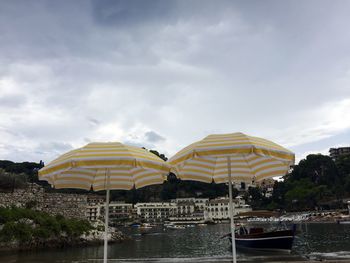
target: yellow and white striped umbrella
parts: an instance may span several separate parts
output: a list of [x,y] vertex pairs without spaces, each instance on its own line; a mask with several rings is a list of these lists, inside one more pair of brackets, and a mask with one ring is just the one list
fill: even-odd
[[[230,134],[221,134],[209,135],[202,140],[194,143],[186,147],[169,159],[169,163],[172,165],[174,173],[181,179],[186,180],[192,180],[210,183],[213,181],[216,183],[228,182],[228,170],[230,165],[232,177],[232,181],[245,182],[259,181],[268,178],[280,176],[284,176],[294,162],[294,153],[273,142],[261,138],[249,136],[242,133],[234,133]],[[230,162],[229,164],[227,157],[229,157]]]
[[144,149],[115,142],[107,143],[91,143],[81,148],[73,150],[57,158],[43,168],[39,170],[39,179],[48,181],[54,188],[75,188],[89,190],[92,188],[96,191],[102,190],[106,190],[105,221],[104,255],[103,262],[107,263],[109,207],[109,200],[110,190],[116,189],[127,190],[151,185],[163,183],[171,168],[160,158]]
[[222,134],[210,135],[205,138],[186,147],[173,156],[169,161],[173,168],[173,172],[181,179],[199,181],[210,183],[213,181],[217,183],[229,182],[229,196],[230,204],[229,208],[231,225],[232,255],[234,263],[236,263],[236,255],[233,213],[232,192],[232,181],[245,182],[257,181],[272,177],[285,175],[289,168],[294,162],[294,154],[281,146],[270,141],[256,137],[248,136],[242,133],[234,133],[230,134]]
[[161,159],[152,153],[144,149],[115,142],[108,143],[90,143],[81,148],[70,151],[54,160],[39,171],[39,179],[48,181],[54,187],[58,189],[63,188],[74,188],[90,190],[92,187],[94,191],[105,190],[109,179],[108,189],[119,189],[128,190],[134,187],[138,188],[150,185],[159,184],[163,183],[170,169],[168,165]]

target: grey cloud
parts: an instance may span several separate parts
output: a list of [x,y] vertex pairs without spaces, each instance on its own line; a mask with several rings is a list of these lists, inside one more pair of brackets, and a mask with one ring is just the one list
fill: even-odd
[[[279,129],[286,139],[294,137],[294,125],[321,136],[330,136],[328,130],[319,131],[308,128],[324,121],[315,117],[312,122],[305,117],[327,101],[336,101],[350,97],[349,78],[350,31],[343,25],[349,24],[349,3],[345,1],[311,1],[296,3],[292,1],[177,1],[64,1],[1,1],[0,6],[1,55],[0,68],[2,77],[12,80],[22,97],[3,97],[3,105],[9,105],[0,112],[0,124],[4,131],[20,138],[32,148],[41,143],[39,153],[51,155],[88,141],[100,139],[124,141],[142,147],[171,152],[210,133],[242,131],[255,135],[272,136]],[[18,142],[22,158],[31,156],[31,149],[22,148]],[[9,156],[18,157],[15,148],[8,148]],[[107,137],[99,137],[100,129],[105,127],[110,131],[104,131]],[[66,142],[67,147],[57,145],[44,142]]]
[[82,140],[86,143],[89,143],[93,141],[89,138],[85,138]]
[[0,43],[1,50],[6,50],[3,54],[2,59],[7,63],[11,63],[15,60],[25,60],[34,58],[38,61],[44,61],[48,58],[53,58],[57,59],[67,57],[67,55],[80,54],[85,51],[86,45],[81,45],[83,38],[88,37],[84,33],[84,29],[88,24],[86,18],[89,17],[86,13],[79,12],[83,9],[88,10],[89,6],[88,1],[61,1],[57,2],[53,1],[39,1],[32,2],[20,1],[0,2],[0,30],[2,33],[2,40]]
[[17,137],[21,137],[21,134],[18,132],[12,129],[9,129],[5,127],[0,126],[0,131],[2,131],[12,136]]
[[138,24],[142,24],[151,22],[169,20],[171,16],[175,1],[170,1],[154,0],[150,1],[136,0],[131,1],[121,0],[94,0],[93,5],[94,15],[96,22],[105,25],[113,25],[124,26]]
[[128,145],[135,146],[141,148],[150,148],[151,146],[151,148],[155,145],[150,144],[145,142],[146,143],[130,140],[126,140],[122,142]]
[[163,141],[166,139],[157,133],[153,131],[149,131],[145,133],[145,136],[146,140],[152,143],[156,143],[162,141]]
[[43,142],[38,145],[37,149],[43,152],[50,152],[59,153],[63,153],[72,149],[73,149],[73,146],[71,144],[62,142],[57,142]]
[[26,103],[27,100],[25,96],[21,95],[9,95],[1,96],[1,93],[0,96],[0,107],[18,108],[19,107]]
[[99,122],[98,120],[91,117],[88,117],[89,124],[92,126],[96,126],[100,124],[100,120]]

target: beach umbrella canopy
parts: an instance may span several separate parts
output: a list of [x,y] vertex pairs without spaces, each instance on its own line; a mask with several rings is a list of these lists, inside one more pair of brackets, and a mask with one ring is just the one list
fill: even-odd
[[105,227],[104,262],[107,262],[107,250],[109,191],[113,189],[126,190],[157,184],[162,184],[170,170],[168,164],[154,154],[145,149],[123,144],[118,142],[108,142],[106,143],[90,143],[83,147],[67,152],[51,162],[46,166],[39,170],[39,179],[48,181],[53,187],[58,189],[65,188],[73,188],[98,191],[102,190],[106,190]]
[[181,150],[172,157],[168,161],[172,167],[172,171],[182,180],[192,180],[210,183],[214,181],[216,183],[229,183],[230,205],[231,229],[232,241],[233,261],[236,262],[234,235],[233,208],[232,203],[232,181],[239,182],[248,182],[250,183],[273,177],[284,176],[294,162],[295,157],[294,153],[279,145],[268,140],[251,136],[241,133],[232,133],[230,134],[218,134],[210,135],[201,140],[190,145]]

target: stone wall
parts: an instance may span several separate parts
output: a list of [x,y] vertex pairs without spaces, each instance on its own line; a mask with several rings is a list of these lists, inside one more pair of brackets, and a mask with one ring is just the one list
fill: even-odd
[[31,202],[33,203],[34,207],[36,207],[43,203],[44,199],[44,189],[41,187],[35,184],[31,184],[25,189],[15,189],[14,192],[10,193],[4,193],[0,192],[0,206],[5,207],[15,206],[18,207],[24,207]]
[[60,214],[68,218],[75,218],[86,219],[85,213],[86,213],[88,203],[87,202],[87,195],[70,194],[52,193],[44,193],[44,201],[41,206],[41,210],[48,213],[53,215]]
[[13,193],[0,193],[0,206],[4,207],[8,207],[12,206],[21,207],[31,206],[34,209],[46,212],[52,215],[60,214],[68,218],[76,218],[85,219],[86,217],[85,215],[88,203],[87,200],[87,195],[70,194],[56,193],[46,193],[43,188],[35,184],[30,185],[25,189],[15,189]]

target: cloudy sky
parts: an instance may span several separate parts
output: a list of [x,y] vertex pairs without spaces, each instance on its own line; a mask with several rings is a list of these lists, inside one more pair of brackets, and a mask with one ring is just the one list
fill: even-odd
[[329,147],[350,145],[350,1],[327,0],[313,1],[259,1],[210,1],[200,0],[166,1],[158,0],[40,1],[0,1],[0,158],[15,161],[49,161],[68,150],[82,146],[92,141],[118,141],[155,149],[170,156],[183,147],[212,133],[242,132],[272,140],[295,151],[298,160],[309,153],[327,153]]

